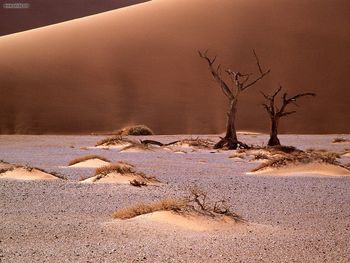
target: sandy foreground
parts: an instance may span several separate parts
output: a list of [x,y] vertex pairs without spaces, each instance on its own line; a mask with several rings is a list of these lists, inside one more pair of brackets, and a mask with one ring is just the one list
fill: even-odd
[[[243,159],[229,159],[233,151],[220,152],[208,150],[193,151],[186,149],[187,153],[179,154],[166,150],[122,152],[117,149],[107,150],[93,147],[103,136],[27,136],[1,135],[0,140],[0,160],[23,165],[29,165],[64,175],[69,180],[17,180],[0,177],[0,262],[350,262],[350,177],[342,175],[329,176],[324,173],[310,172],[303,174],[297,169],[288,175],[246,174],[260,163]],[[115,220],[110,216],[115,210],[143,201],[156,201],[162,198],[183,196],[193,184],[208,192],[208,198],[227,199],[233,210],[248,221],[244,223],[196,221],[192,218],[179,218],[168,212],[159,212],[126,220]],[[92,154],[100,155],[112,161],[125,161],[135,165],[137,170],[157,177],[163,184],[139,188],[127,184],[95,183],[88,184],[79,182],[81,178],[94,174],[95,169],[84,166],[68,167],[68,162],[75,158]],[[331,144],[336,135],[283,135],[280,140],[287,145],[293,145],[301,149],[313,148],[341,152],[350,147],[345,144]],[[260,145],[267,140],[267,136],[259,134],[247,134],[239,136],[244,142]],[[152,136],[151,139],[167,142],[191,136]],[[345,154],[340,161],[350,163],[350,157]],[[216,140],[218,136],[201,136]]]

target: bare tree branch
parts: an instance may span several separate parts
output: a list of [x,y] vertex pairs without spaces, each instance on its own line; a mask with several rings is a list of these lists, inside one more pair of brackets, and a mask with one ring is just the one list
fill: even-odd
[[281,114],[280,113],[280,117],[282,117],[292,114],[296,113],[296,111],[291,111],[289,112],[285,112]]
[[260,63],[259,59],[254,49],[253,48],[253,53],[256,60],[257,65],[259,69],[260,74],[264,74],[263,73]]
[[215,63],[217,56],[216,56],[212,59],[209,58],[206,50],[203,54],[201,51],[198,51],[200,57],[206,60],[208,64],[211,71],[211,73],[215,81],[218,82],[225,96],[226,96],[230,99],[228,100],[232,100],[235,98],[231,90],[225,81],[222,79],[221,74],[221,65],[217,65],[219,66],[215,69],[213,66],[214,62]]
[[278,115],[282,117],[283,116],[287,116],[282,114],[286,113],[285,112],[286,107],[291,103],[296,104],[296,100],[302,97],[309,96],[316,96],[316,94],[314,93],[301,93],[289,98],[287,98],[287,93],[284,93],[282,97],[282,105],[281,109],[277,112]]

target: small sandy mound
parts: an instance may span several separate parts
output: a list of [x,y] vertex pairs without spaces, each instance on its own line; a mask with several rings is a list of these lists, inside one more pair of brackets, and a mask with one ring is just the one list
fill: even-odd
[[69,166],[69,167],[84,168],[96,168],[104,166],[109,164],[110,163],[103,160],[96,158],[92,158],[94,159],[89,159]]
[[120,150],[124,148],[133,145],[130,143],[117,143],[113,145],[100,145],[93,147],[90,148],[108,149],[113,149]]
[[83,183],[108,183],[127,184],[131,184],[135,186],[139,186],[152,185],[156,184],[159,181],[155,178],[140,172],[137,172],[134,168],[134,166],[128,163],[119,161],[121,162],[110,164],[97,168],[94,176],[88,178],[81,181]]
[[342,157],[350,157],[350,152],[343,154]]
[[28,169],[24,167],[19,167],[12,169],[0,174],[0,178],[3,179],[27,180],[55,180],[60,178],[35,168],[29,169]]
[[306,176],[312,174],[334,176],[350,176],[350,171],[340,166],[324,163],[311,163],[307,164],[302,164],[288,165],[283,167],[273,168],[269,167],[253,172],[249,172],[246,174],[256,175],[254,174],[273,175],[288,175],[301,176],[305,175]]
[[135,217],[133,220],[144,220],[174,226],[193,231],[207,231],[218,230],[232,227],[238,224],[235,220],[227,216],[223,216],[219,218],[213,218],[206,216],[195,215],[189,214],[188,215],[176,213],[171,211],[159,211]]
[[148,180],[136,174],[123,174],[115,172],[113,172],[102,176],[101,175],[97,175],[86,179],[81,181],[83,183],[107,183],[126,184],[130,184],[131,181],[136,180],[140,182],[144,182],[148,185],[153,185],[156,183],[151,180]]

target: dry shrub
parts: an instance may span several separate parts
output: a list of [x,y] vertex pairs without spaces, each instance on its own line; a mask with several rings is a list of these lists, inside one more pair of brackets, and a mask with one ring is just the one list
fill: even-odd
[[106,162],[110,162],[109,160],[104,157],[96,155],[87,155],[85,156],[79,157],[69,162],[69,166],[85,161],[93,159],[98,159]]
[[132,143],[134,142],[122,136],[119,135],[117,136],[108,137],[97,142],[95,146],[106,146],[122,144],[127,144]]
[[343,138],[341,137],[336,137],[338,138],[334,138],[332,142],[335,143],[339,143],[350,142],[350,139]]
[[144,125],[137,125],[133,126],[129,126],[118,130],[114,132],[117,135],[127,136],[128,135],[138,136],[147,135],[152,135],[154,134],[152,130],[148,127]]
[[232,218],[237,221],[244,221],[242,217],[232,212],[228,206],[225,200],[220,200],[212,203],[208,202],[207,193],[196,187],[191,188],[187,197],[180,199],[164,199],[156,202],[148,203],[140,203],[130,207],[120,209],[113,213],[113,218],[120,219],[127,219],[135,217],[144,214],[146,214],[158,211],[172,211],[181,214],[194,214],[208,216],[213,217],[224,216],[228,216]]
[[256,153],[258,154],[254,154],[254,158],[252,159],[257,160],[268,160],[269,158],[270,157],[266,154],[260,153]]

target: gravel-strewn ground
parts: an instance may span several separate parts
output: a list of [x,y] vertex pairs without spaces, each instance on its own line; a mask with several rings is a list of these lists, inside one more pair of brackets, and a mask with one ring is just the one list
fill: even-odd
[[[6,136],[0,137],[0,159],[9,162],[34,166],[65,175],[69,180],[27,182],[0,179],[0,262],[7,262],[350,262],[350,177],[328,177],[324,176],[290,177],[250,176],[243,174],[259,164],[243,160],[229,159],[230,152],[212,153],[208,151],[183,154],[177,154],[166,151],[139,153],[120,153],[116,150],[86,149],[80,148],[93,146],[102,136]],[[234,209],[250,223],[248,227],[212,232],[194,232],[166,225],[161,225],[139,220],[121,221],[111,220],[113,210],[144,200],[157,200],[163,197],[182,196],[187,187],[195,184],[206,190],[212,198],[227,198]],[[100,184],[82,184],[78,182],[79,178],[93,173],[93,169],[67,168],[67,163],[74,158],[88,154],[98,154],[115,161],[123,160],[134,164],[138,170],[154,175],[167,184],[157,187],[137,188],[126,185]],[[293,145],[303,149],[312,148],[339,151],[350,148],[350,144],[331,144],[335,135],[281,135],[281,141],[287,145]],[[260,145],[268,140],[266,135],[245,135],[240,138],[246,142]],[[154,140],[171,141],[182,136],[151,136]]]

